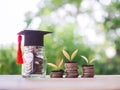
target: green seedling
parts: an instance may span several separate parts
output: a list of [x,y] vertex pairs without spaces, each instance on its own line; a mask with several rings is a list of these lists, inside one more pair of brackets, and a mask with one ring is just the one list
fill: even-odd
[[71,56],[69,55],[67,51],[63,50],[63,55],[67,58],[69,62],[72,62],[76,55],[77,55],[78,51],[78,49],[74,51]]
[[46,64],[52,67],[56,70],[61,70],[62,68],[63,63],[63,59],[59,62],[61,63],[56,64],[50,63],[48,63]]
[[84,56],[81,56],[83,59],[84,60],[86,61],[87,65],[91,65],[96,59],[94,58],[90,59],[90,60]]

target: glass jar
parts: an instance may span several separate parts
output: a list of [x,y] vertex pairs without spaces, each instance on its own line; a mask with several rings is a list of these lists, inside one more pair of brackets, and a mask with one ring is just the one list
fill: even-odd
[[24,46],[24,50],[23,61],[24,63],[22,65],[22,76],[25,77],[39,77],[44,78],[46,74],[46,64],[44,51],[44,47],[42,46]]

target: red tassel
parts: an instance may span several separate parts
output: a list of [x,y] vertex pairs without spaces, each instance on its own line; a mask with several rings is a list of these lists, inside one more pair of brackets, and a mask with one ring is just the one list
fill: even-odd
[[22,36],[20,35],[18,35],[18,46],[17,59],[17,64],[23,64],[23,60],[22,56],[21,45]]

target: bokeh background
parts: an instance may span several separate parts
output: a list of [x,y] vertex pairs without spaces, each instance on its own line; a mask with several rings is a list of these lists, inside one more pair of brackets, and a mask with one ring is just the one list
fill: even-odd
[[[24,15],[24,25],[19,25],[24,29],[37,29],[41,30],[50,31],[54,33],[47,35],[46,34],[44,39],[45,49],[45,54],[47,62],[52,63],[58,63],[60,59],[64,58],[64,63],[66,60],[62,53],[63,49],[67,50],[70,55],[71,55],[74,50],[78,49],[79,51],[77,55],[74,60],[79,62],[79,71],[81,75],[81,65],[85,64],[85,63],[79,55],[83,55],[90,59],[95,56],[96,60],[95,62],[94,62],[96,74],[102,75],[103,74],[120,74],[120,0],[39,0],[36,5],[37,9],[37,11],[26,11]],[[17,65],[16,63],[17,49],[17,41],[16,39],[16,43],[12,42],[11,44],[3,45],[1,42],[0,47],[0,74],[20,74],[21,72],[21,65]],[[47,74],[50,74],[50,71],[54,69],[49,66],[47,66]],[[26,5],[27,7],[27,2]],[[63,67],[64,69],[64,64]],[[17,38],[17,34],[16,37]]]

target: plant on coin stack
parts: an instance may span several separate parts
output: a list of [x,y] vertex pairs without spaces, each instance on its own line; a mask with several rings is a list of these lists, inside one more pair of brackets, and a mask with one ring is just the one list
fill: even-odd
[[78,63],[74,61],[73,61],[78,52],[78,49],[77,49],[72,53],[71,57],[66,50],[63,50],[63,54],[66,58],[66,59],[69,61],[65,63],[66,74],[66,78],[77,78],[79,76],[78,71]]
[[58,64],[48,63],[46,64],[54,68],[53,72],[52,70],[50,76],[52,78],[62,78],[64,73],[64,70],[62,70],[63,60],[63,58]]
[[86,63],[86,65],[82,65],[82,77],[85,78],[90,78],[94,77],[95,72],[94,65],[91,64],[97,59],[93,58],[89,60],[87,57],[83,56],[81,56],[82,58]]
[[70,56],[66,50],[63,50],[63,53],[66,58],[67,58],[68,62],[73,62],[74,59],[78,52],[78,49],[74,51],[71,56]]

